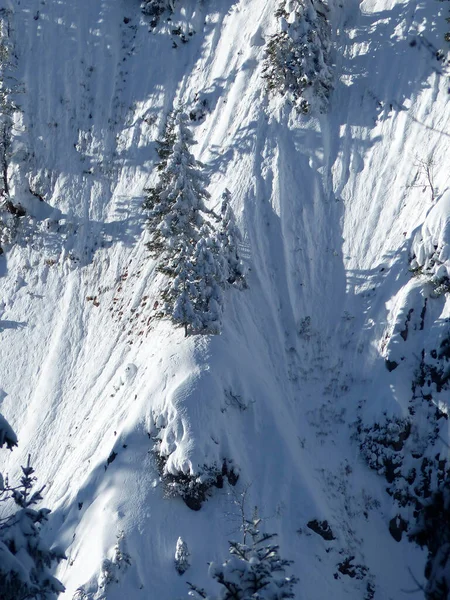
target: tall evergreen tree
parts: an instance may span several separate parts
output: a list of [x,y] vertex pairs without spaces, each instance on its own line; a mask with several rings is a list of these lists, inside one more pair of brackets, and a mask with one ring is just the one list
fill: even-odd
[[184,327],[185,333],[220,333],[224,300],[223,291],[229,284],[242,286],[244,282],[244,269],[238,253],[238,241],[240,237],[230,205],[230,194],[228,190],[223,195],[220,217],[205,205],[210,197],[206,189],[208,182],[202,163],[196,160],[191,151],[195,141],[188,126],[189,118],[178,110],[169,117],[163,138],[159,141],[157,151],[161,161],[156,166],[159,176],[155,185],[147,189],[144,207],[148,212],[147,224],[149,239],[147,243],[151,256],[157,260],[157,270],[166,276],[161,293],[162,301],[158,315],[168,317]]
[[158,260],[157,270],[166,276],[161,294],[163,301],[159,316],[167,316],[184,327],[186,335],[190,332],[220,333],[223,304],[223,290],[226,284],[235,282],[239,268],[238,254],[233,255],[232,245],[237,235],[227,201],[221,218],[207,208],[206,202],[210,197],[206,189],[208,182],[203,165],[196,160],[190,149],[196,143],[188,126],[188,117],[179,111],[170,116],[163,138],[158,143],[158,153],[160,160],[157,166],[159,177],[155,186],[148,189],[144,207],[148,212],[147,224],[149,233],[148,247],[152,257]]
[[182,239],[192,244],[198,242],[200,229],[204,223],[203,214],[209,213],[204,203],[209,197],[206,187],[209,181],[203,171],[203,165],[196,159],[189,149],[196,143],[188,126],[188,117],[179,111],[170,116],[163,139],[158,142],[158,154],[161,160],[157,166],[160,176],[156,186],[146,190],[147,194],[143,207],[148,210],[148,219],[147,223],[150,236],[147,246],[154,257],[162,256],[168,260],[173,255],[172,248],[176,248],[178,239]]

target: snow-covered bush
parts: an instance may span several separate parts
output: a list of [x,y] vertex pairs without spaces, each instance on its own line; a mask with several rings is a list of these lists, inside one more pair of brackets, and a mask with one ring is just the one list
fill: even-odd
[[207,598],[211,600],[281,600],[295,597],[294,588],[298,578],[285,574],[293,561],[280,558],[279,545],[272,543],[277,534],[269,534],[261,533],[259,529],[261,519],[255,518],[247,524],[246,533],[251,540],[250,544],[235,542],[230,542],[230,550],[231,558],[221,565],[210,563],[209,574],[221,587],[221,591],[216,595],[207,594],[206,591],[190,583],[190,596],[196,598]]
[[203,165],[191,154],[190,147],[196,143],[188,126],[188,117],[179,111],[169,117],[164,137],[158,144],[158,153],[161,160],[157,167],[159,178],[155,186],[146,190],[147,196],[143,206],[148,212],[147,227],[150,235],[147,245],[152,257],[158,260],[157,270],[166,276],[161,293],[163,301],[158,315],[168,317],[185,328],[185,332],[220,333],[223,307],[223,290],[227,284],[242,282],[244,273],[237,251],[238,234],[227,196],[220,218],[207,208],[205,202],[210,198],[206,188],[208,180],[203,170]]
[[430,399],[422,395],[421,390],[417,388],[409,406],[410,417],[403,419],[385,416],[384,422],[364,426],[359,422],[357,428],[360,451],[367,464],[386,480],[388,493],[403,507],[411,505],[417,512],[421,509],[423,500],[430,496],[450,474],[450,470],[446,460],[441,458],[438,443],[447,428],[447,418]]
[[233,486],[237,483],[239,476],[230,461],[224,460],[222,465],[204,465],[194,473],[185,473],[181,472],[173,473],[169,472],[166,467],[168,457],[161,454],[160,445],[158,441],[153,449],[157,467],[160,474],[165,496],[169,498],[181,497],[187,506],[192,510],[197,511],[201,509],[203,503],[209,496],[213,488],[222,488],[226,479],[229,484]]
[[[388,484],[387,491],[404,511],[404,519],[399,513],[390,523],[389,530],[393,538],[398,542],[402,539],[403,532],[409,532],[409,539],[428,549],[428,557],[425,570],[425,576],[428,582],[424,591],[427,600],[448,600],[450,591],[450,521],[448,517],[450,506],[450,471],[446,459],[438,452],[435,444],[439,434],[438,425],[435,432],[428,437],[428,441],[418,439],[417,432],[411,431],[411,421],[391,418],[381,426],[377,424],[371,428],[367,427],[360,430],[360,449],[369,466],[385,477]],[[423,419],[423,410],[419,416],[415,415],[413,405],[410,410],[418,422]],[[434,413],[436,421],[440,419],[435,409]],[[426,424],[433,429],[433,422]],[[429,410],[429,416],[433,416],[433,410]],[[418,424],[412,421],[416,429]]]
[[131,564],[131,558],[126,549],[125,537],[123,532],[120,532],[117,538],[117,542],[114,547],[112,559],[103,559],[100,583],[100,588],[106,589],[111,583],[118,583],[120,579],[120,574],[124,573]]
[[413,390],[420,388],[422,398],[426,398],[430,399],[435,395],[449,389],[450,377],[450,334],[441,340],[437,347],[428,352],[423,350],[419,367],[417,371],[415,380],[413,382]]
[[193,104],[189,111],[189,117],[191,121],[197,122],[202,121],[205,117],[210,111],[208,99],[201,94],[196,92]]
[[269,92],[278,93],[288,98],[300,112],[307,114],[315,103],[321,113],[327,110],[329,97],[333,86],[333,78],[331,66],[331,53],[330,28],[326,13],[328,9],[322,1],[302,0],[283,0],[276,14],[278,21],[278,32],[271,36],[266,47],[266,56],[263,73]]
[[181,575],[185,573],[190,566],[189,558],[190,554],[187,545],[180,536],[177,541],[176,546],[174,561],[176,570]]
[[409,437],[411,429],[410,421],[403,419],[393,418],[387,420],[383,423],[376,423],[369,427],[363,427],[359,426],[360,447],[361,453],[371,468],[377,471],[380,475],[384,475],[389,483],[392,483],[400,474],[399,468],[402,463],[402,456],[400,452],[403,448],[405,440]]
[[9,197],[4,197],[0,202],[0,248],[2,252],[4,247],[10,245],[16,240],[17,233],[21,218],[25,215],[25,211],[21,205],[14,205]]
[[[49,548],[42,539],[40,532],[48,517],[50,510],[31,508],[42,499],[42,489],[34,490],[36,480],[29,458],[27,465],[22,468],[22,476],[18,486],[13,486],[0,475],[0,502],[6,504],[5,512],[6,516],[0,518],[0,599],[5,600],[53,600],[60,593],[64,591],[64,585],[50,574],[50,569],[54,563],[66,558],[60,550]],[[4,445],[11,449],[17,444],[17,438],[6,420],[0,414],[0,448]]]
[[141,9],[143,13],[151,18],[151,24],[153,27],[156,26],[160,18],[166,11],[170,13],[173,12],[175,0],[143,0],[141,3]]
[[450,480],[447,480],[425,503],[420,513],[416,527],[411,532],[409,538],[428,550],[428,558],[425,569],[425,576],[428,581],[425,591],[426,600],[447,600],[450,595],[450,521],[449,517],[450,511]]

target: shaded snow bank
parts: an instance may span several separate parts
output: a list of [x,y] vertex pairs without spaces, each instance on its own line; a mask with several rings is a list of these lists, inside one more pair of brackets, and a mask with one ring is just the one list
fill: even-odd
[[446,191],[429,212],[419,232],[417,233],[412,246],[413,258],[411,265],[412,270],[420,270],[424,273],[431,276],[436,282],[449,278],[450,274],[450,191]]

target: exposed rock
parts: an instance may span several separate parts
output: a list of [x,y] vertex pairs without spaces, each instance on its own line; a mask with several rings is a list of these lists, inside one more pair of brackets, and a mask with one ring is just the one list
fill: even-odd
[[322,537],[324,540],[329,541],[336,539],[329,525],[327,520],[321,521],[315,519],[308,522],[307,525],[310,529]]
[[391,519],[389,523],[389,531],[396,542],[400,542],[402,538],[403,532],[407,532],[408,524],[400,515],[398,515]]

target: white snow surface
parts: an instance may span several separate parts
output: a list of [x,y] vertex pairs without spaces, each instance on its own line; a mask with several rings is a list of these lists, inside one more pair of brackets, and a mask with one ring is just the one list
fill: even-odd
[[416,258],[417,267],[422,267],[427,271],[431,271],[434,275],[447,276],[447,278],[449,273],[445,264],[450,258],[450,192],[447,191],[431,209],[428,214],[420,231],[414,240],[413,247],[413,251]]
[[[450,151],[449,73],[447,58],[437,60],[433,49],[445,48],[445,3],[429,0],[329,0],[336,82],[328,114],[299,115],[279,97],[267,97],[261,75],[265,42],[276,28],[275,0],[241,0],[237,2],[180,0],[172,21],[151,30],[136,0],[2,0],[10,25],[16,65],[13,75],[20,84],[9,173],[12,198],[26,208],[19,240],[0,257],[0,410],[18,435],[19,448],[1,454],[1,472],[15,476],[29,453],[52,514],[45,534],[68,554],[56,573],[67,588],[62,598],[128,600],[187,598],[187,580],[213,590],[206,563],[226,560],[229,539],[239,539],[239,514],[232,498],[247,488],[248,512],[256,505],[268,531],[279,533],[280,555],[293,560],[299,599],[362,599],[371,580],[377,600],[410,598],[415,579],[424,584],[425,553],[405,538],[398,544],[389,534],[388,523],[397,511],[381,477],[370,471],[360,455],[353,427],[358,414],[367,424],[381,419],[384,412],[404,416],[419,340],[404,350],[396,328],[411,306],[421,307],[423,283],[409,272],[412,253],[423,266],[439,245],[442,263],[450,269],[450,178],[445,158]],[[193,123],[196,157],[206,164],[211,177],[211,207],[219,206],[222,193],[228,187],[243,239],[241,251],[247,268],[248,289],[227,291],[222,335],[184,337],[183,329],[150,317],[161,280],[145,246],[144,188],[155,182],[156,143],[172,107],[191,108],[198,92],[208,99],[210,110],[203,121]],[[191,474],[227,459],[240,475],[237,485],[218,488],[196,513],[179,498],[165,498],[152,449],[158,430],[168,472]],[[131,563],[116,569],[118,581],[104,586],[103,559],[113,561],[118,536],[124,542]],[[444,294],[427,313],[429,337],[448,326],[450,303]],[[334,577],[339,563],[349,554],[370,570],[370,578]],[[189,545],[191,567],[181,576],[175,571],[173,558],[179,536]],[[327,519],[337,539],[328,543],[305,526],[312,519]],[[432,158],[438,196],[433,198],[420,163]],[[193,34],[185,45],[170,31],[178,24]],[[404,357],[401,368],[389,374],[384,360]]]

